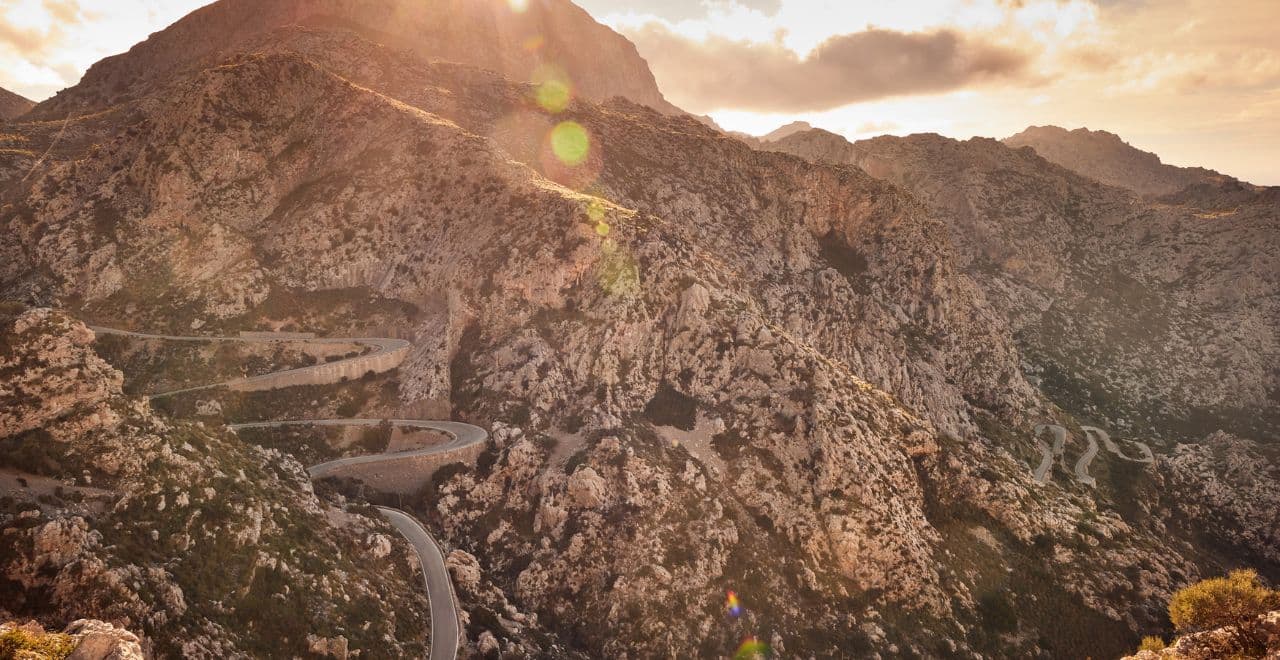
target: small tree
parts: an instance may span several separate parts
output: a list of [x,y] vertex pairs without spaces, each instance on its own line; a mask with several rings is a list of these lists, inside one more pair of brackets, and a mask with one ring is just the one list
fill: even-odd
[[1280,593],[1263,585],[1254,570],[1235,570],[1224,578],[1212,578],[1181,589],[1173,597],[1169,606],[1170,619],[1177,630],[1183,633],[1199,632],[1217,628],[1226,628],[1233,648],[1245,654],[1260,653],[1264,644],[1257,620],[1260,615],[1280,607]]

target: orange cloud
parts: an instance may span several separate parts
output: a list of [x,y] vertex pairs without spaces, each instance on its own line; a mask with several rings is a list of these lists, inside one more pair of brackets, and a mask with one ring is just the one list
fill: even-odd
[[666,94],[684,107],[701,112],[730,108],[763,112],[797,112],[826,110],[856,102],[898,95],[942,92],[981,82],[1001,80],[1031,80],[1027,67],[1031,59],[1027,53],[1003,46],[979,42],[952,30],[912,33],[873,29],[831,37],[803,58],[781,44],[736,41],[713,35],[701,42],[676,34],[656,22],[629,33],[648,59]]

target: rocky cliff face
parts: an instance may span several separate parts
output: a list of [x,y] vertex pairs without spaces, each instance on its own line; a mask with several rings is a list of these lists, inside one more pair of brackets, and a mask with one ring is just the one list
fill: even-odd
[[[592,655],[726,655],[750,635],[789,655],[1117,654],[1160,623],[1152,604],[1225,557],[1170,521],[1201,514],[1213,501],[1179,509],[1167,484],[1213,483],[1214,497],[1268,501],[1264,480],[1219,474],[1195,448],[1206,435],[1137,405],[1150,401],[1181,414],[1221,403],[1264,412],[1274,387],[1274,215],[1255,193],[1228,212],[1237,192],[1202,190],[1184,204],[1151,205],[992,140],[961,143],[932,136],[835,146],[831,159],[755,150],[698,122],[623,99],[552,104],[499,67],[429,60],[433,45],[399,46],[368,21],[267,21],[285,28],[239,33],[206,10],[118,59],[41,110],[52,112],[113,100],[112,111],[77,119],[33,177],[30,157],[0,154],[6,232],[0,242],[0,289],[6,297],[67,306],[86,318],[144,329],[212,332],[281,325],[327,334],[394,331],[415,343],[389,394],[402,407],[432,406],[494,429],[494,442],[474,468],[443,470],[412,507],[446,542],[475,651],[565,650]],[[1119,437],[1149,439],[1162,456],[1149,467],[1104,457],[1094,463],[1096,490],[1078,483],[1064,457],[1042,484],[1032,474],[1041,457],[1030,427],[1041,420],[1109,425]],[[1223,539],[1231,552],[1268,537],[1266,520],[1240,510],[1253,529]],[[81,386],[59,380],[10,425],[60,407],[39,403]],[[281,485],[259,495],[281,500],[277,512],[320,508]],[[363,10],[413,18],[419,3],[367,0]],[[34,149],[53,143],[46,125],[18,126]],[[296,396],[282,413],[301,417],[320,397]],[[1238,280],[1256,303],[1229,299]],[[1165,458],[1179,439],[1192,459]],[[784,146],[814,137],[801,131],[775,143]],[[1069,456],[1085,451],[1076,432]],[[742,606],[726,613],[729,590]]]
[[1068,130],[1054,126],[1033,126],[1002,141],[1013,148],[1030,147],[1047,160],[1099,182],[1133,191],[1144,196],[1155,197],[1175,193],[1190,185],[1201,184],[1221,184],[1233,181],[1230,177],[1202,168],[1186,168],[1163,164],[1156,154],[1139,150],[1123,141],[1121,137],[1106,131],[1092,131],[1086,128]]
[[0,121],[10,120],[24,114],[33,108],[35,103],[21,96],[0,88]]
[[772,144],[772,148],[819,160],[850,163],[913,192],[948,228],[961,265],[1009,321],[1023,351],[1029,375],[1063,406],[1078,413],[1098,415],[1143,433],[1200,435],[1232,420],[1243,429],[1274,431],[1274,411],[1263,414],[1266,424],[1254,425],[1243,410],[1275,411],[1277,382],[1274,368],[1280,312],[1273,303],[1280,276],[1268,255],[1275,252],[1280,212],[1273,192],[1233,183],[1193,186],[1181,194],[1149,203],[1045,162],[1032,152],[1012,150],[993,140],[956,141],[938,136],[883,137],[851,144],[838,136],[815,132],[797,134]]

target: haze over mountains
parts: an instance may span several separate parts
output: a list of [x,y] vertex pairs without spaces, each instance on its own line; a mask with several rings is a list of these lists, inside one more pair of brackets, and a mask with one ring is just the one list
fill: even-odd
[[[567,1],[530,2],[523,14],[498,1],[221,0],[89,71],[84,79],[5,127],[0,152],[0,287],[4,392],[1,469],[47,490],[12,488],[0,508],[0,619],[36,618],[50,628],[99,617],[141,634],[146,648],[168,656],[419,654],[433,645],[410,549],[366,504],[385,503],[410,511],[443,546],[464,623],[464,651],[492,657],[733,656],[749,638],[780,656],[1115,657],[1168,626],[1163,607],[1173,589],[1243,563],[1280,578],[1280,369],[1280,201],[1275,192],[1198,171],[1170,170],[1105,136],[1038,130],[1010,142],[921,135],[856,141],[797,124],[765,141],[728,136],[669,105],[632,45]],[[315,362],[294,350],[185,349],[154,340],[95,340],[84,323],[183,336],[278,330],[332,337],[404,337],[412,346],[397,370],[264,393],[211,390],[148,403],[146,383],[194,384]],[[380,474],[362,474],[363,485],[308,481],[304,464],[386,450],[395,439],[304,431],[232,435],[224,422],[348,418],[401,419],[424,413],[483,426],[491,435],[480,458],[423,475],[420,489],[393,489]]]

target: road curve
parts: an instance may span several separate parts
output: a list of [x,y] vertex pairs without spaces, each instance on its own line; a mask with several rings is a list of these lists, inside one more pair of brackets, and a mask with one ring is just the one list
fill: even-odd
[[1089,445],[1087,450],[1081,456],[1075,464],[1074,470],[1078,480],[1088,486],[1093,487],[1097,485],[1096,479],[1089,475],[1088,468],[1099,452],[1099,446],[1096,438],[1093,433],[1086,431],[1085,435],[1088,440]]
[[294,420],[231,424],[227,426],[230,430],[277,428],[296,426],[320,426],[327,427],[360,426],[372,427],[388,421],[392,426],[418,428],[440,431],[452,437],[448,442],[422,449],[396,453],[359,456],[333,460],[310,467],[308,471],[312,479],[322,479],[342,468],[388,462],[417,457],[430,456],[450,453],[485,442],[488,436],[486,431],[473,425],[458,422],[394,419],[323,419],[319,420]]
[[223,387],[231,388],[249,386],[288,375],[303,374],[326,368],[332,368],[358,361],[368,361],[380,356],[409,348],[411,344],[407,340],[390,338],[302,338],[290,335],[273,336],[266,334],[244,337],[220,336],[181,336],[143,333],[96,326],[88,326],[96,334],[104,334],[142,339],[189,342],[289,343],[307,343],[317,345],[352,344],[373,347],[373,352],[332,362],[284,370],[150,395],[151,400],[180,394]]
[[[1099,438],[1107,451],[1127,461],[1149,464],[1155,462],[1154,454],[1148,445],[1133,440],[1143,454],[1142,458],[1135,458],[1125,455],[1107,432],[1097,427],[1081,426],[1089,445],[1087,449],[1079,458],[1073,467],[1077,480],[1091,487],[1097,487],[1096,479],[1089,474],[1089,467],[1099,452]],[[1068,432],[1065,428],[1057,425],[1042,424],[1034,427],[1034,433],[1043,456],[1040,464],[1033,473],[1037,483],[1047,483],[1055,454],[1062,457],[1064,468],[1066,467],[1065,447]],[[1038,439],[1046,429],[1054,433],[1054,443],[1052,449]]]
[[[442,551],[426,529],[409,514],[389,507],[377,507],[380,512],[413,547],[422,568],[430,606],[431,630],[429,660],[456,660],[461,639],[461,632],[455,595]],[[327,462],[307,468],[312,480],[324,478],[344,467],[392,462],[465,450],[488,439],[487,433],[482,428],[459,422],[426,420],[323,419],[319,420],[291,420],[228,424],[228,430],[279,428],[294,426],[376,426],[387,420],[393,425],[442,431],[452,437],[448,442],[420,450],[345,458]],[[95,333],[147,339],[196,342],[225,341],[254,343],[295,342],[318,344],[361,344],[375,347],[375,352],[344,360],[287,370],[153,395],[152,399],[188,392],[257,382],[287,374],[300,374],[356,360],[364,360],[410,347],[406,340],[387,338],[307,338],[265,335],[246,337],[186,336],[149,334],[95,326],[89,326]]]
[[1143,455],[1141,458],[1133,458],[1126,455],[1122,452],[1119,446],[1115,443],[1107,432],[1097,427],[1086,426],[1082,426],[1081,429],[1086,432],[1095,434],[1101,439],[1105,448],[1110,452],[1120,458],[1127,461],[1147,464],[1154,463],[1154,454],[1147,444],[1135,441],[1130,441],[1139,448]]
[[386,507],[377,507],[384,517],[410,542],[419,557],[423,569],[424,583],[429,595],[431,622],[431,639],[429,660],[455,660],[460,642],[460,625],[453,588],[442,551],[424,527],[414,518],[399,510]]
[[1067,432],[1065,428],[1055,425],[1037,425],[1034,430],[1037,439],[1046,430],[1050,430],[1054,435],[1054,443],[1052,448],[1041,442],[1039,446],[1043,454],[1041,462],[1035,472],[1035,479],[1040,483],[1046,483],[1053,463],[1054,456],[1062,454],[1065,448]]

